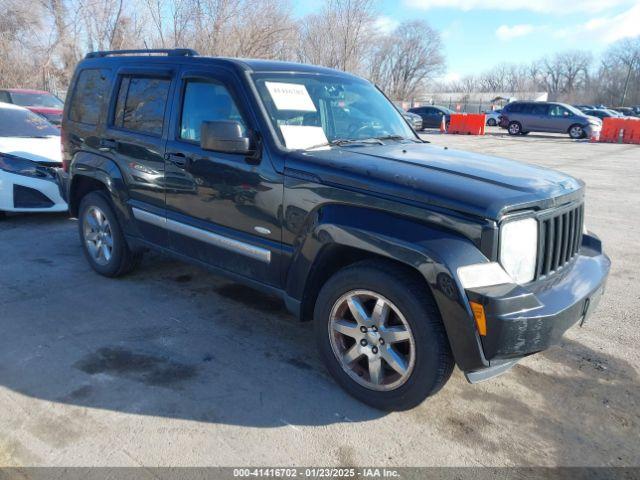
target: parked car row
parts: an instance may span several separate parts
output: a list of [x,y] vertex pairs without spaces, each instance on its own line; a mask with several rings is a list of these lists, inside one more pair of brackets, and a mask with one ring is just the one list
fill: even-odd
[[64,102],[54,95],[48,92],[39,90],[23,89],[2,89],[0,92],[0,102],[12,104],[24,107],[37,114],[45,118],[52,124],[59,126],[61,122]]
[[640,105],[631,107],[609,107],[602,105],[575,105],[575,107],[584,112],[594,112],[599,118],[616,117],[640,117]]

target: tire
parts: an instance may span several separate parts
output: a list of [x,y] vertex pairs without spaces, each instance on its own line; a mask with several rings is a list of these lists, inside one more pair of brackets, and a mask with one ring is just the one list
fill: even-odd
[[[451,350],[440,314],[428,289],[420,277],[394,263],[385,261],[362,261],[339,271],[326,282],[319,293],[314,310],[314,329],[321,357],[330,374],[350,395],[377,409],[388,411],[400,411],[412,408],[440,390],[450,377],[454,366]],[[388,317],[386,322],[379,322],[380,328],[371,325],[376,316],[373,307],[380,301],[387,305]],[[349,301],[357,301],[370,316],[360,316],[366,321],[356,323]],[[338,359],[344,356],[356,359],[348,364]],[[392,363],[405,368],[392,368]],[[350,333],[341,334],[343,327]],[[367,338],[366,346],[360,343]],[[376,378],[374,371],[381,372]]]
[[107,194],[96,190],[83,197],[80,204],[78,220],[79,234],[85,256],[91,267],[99,274],[108,277],[119,277],[132,271],[140,262],[142,258],[142,252],[132,252],[128,245]]
[[495,119],[491,118],[489,120],[488,118],[487,124],[488,126],[495,127],[497,125],[497,121]]
[[573,124],[568,130],[569,137],[575,140],[585,138],[586,134],[583,127],[582,126],[578,124]]
[[522,131],[522,126],[519,122],[513,121],[509,123],[508,127],[508,131],[509,135],[520,135]]

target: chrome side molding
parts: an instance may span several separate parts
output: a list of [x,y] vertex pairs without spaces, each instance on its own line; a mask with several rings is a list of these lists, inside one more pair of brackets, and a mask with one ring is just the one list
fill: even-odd
[[259,247],[224,236],[163,217],[134,207],[132,208],[133,214],[136,219],[149,224],[207,243],[211,245],[243,255],[265,263],[270,263],[271,259],[271,251],[267,249]]

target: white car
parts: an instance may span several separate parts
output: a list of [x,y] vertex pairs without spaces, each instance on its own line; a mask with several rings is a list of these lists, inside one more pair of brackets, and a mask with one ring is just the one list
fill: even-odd
[[22,107],[0,102],[0,217],[7,212],[64,212],[69,208],[62,197],[58,174],[58,169],[62,167],[60,142],[60,130],[52,125],[44,118]]
[[486,125],[491,126],[497,126],[499,123],[500,117],[502,110],[500,109],[501,110],[497,110],[489,111],[485,112],[486,121]]

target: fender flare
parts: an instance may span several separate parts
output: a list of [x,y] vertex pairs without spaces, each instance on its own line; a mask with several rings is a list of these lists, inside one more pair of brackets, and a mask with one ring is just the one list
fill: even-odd
[[323,251],[330,246],[344,246],[397,261],[418,271],[426,281],[440,311],[454,356],[459,367],[464,370],[478,369],[489,365],[483,354],[481,343],[465,293],[457,278],[457,268],[468,264],[486,262],[486,258],[471,241],[454,232],[385,212],[356,207],[329,205],[312,214],[303,234],[298,240],[286,281],[286,293],[289,298],[297,299],[304,305],[308,283],[323,256]]
[[131,211],[127,203],[129,197],[122,171],[115,161],[104,156],[82,151],[75,155],[70,168],[70,176],[71,180],[68,189],[69,209],[73,217],[78,215],[79,202],[75,195],[75,190],[82,178],[88,178],[103,184],[108,192],[120,220],[120,224],[128,235],[138,236],[137,232],[131,231],[133,224]]

